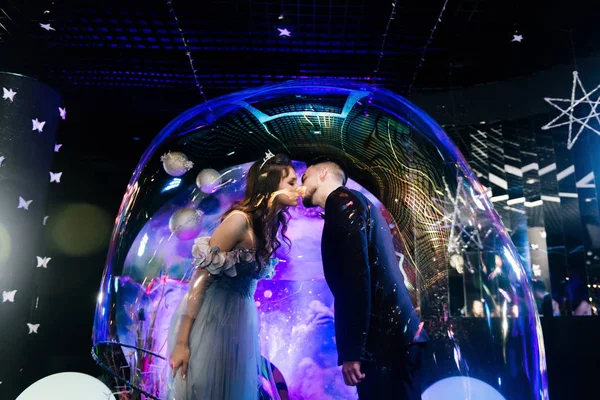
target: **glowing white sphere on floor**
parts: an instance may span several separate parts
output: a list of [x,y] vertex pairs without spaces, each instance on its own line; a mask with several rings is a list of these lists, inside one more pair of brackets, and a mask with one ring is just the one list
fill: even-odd
[[42,399],[47,400],[110,400],[115,398],[111,390],[101,381],[91,376],[85,374],[74,372],[64,372],[45,377],[34,383],[18,396],[16,400],[38,400]]
[[474,400],[478,399],[485,400],[506,400],[500,393],[491,386],[477,379],[468,377],[452,377],[438,381],[427,389],[422,395],[422,400]]

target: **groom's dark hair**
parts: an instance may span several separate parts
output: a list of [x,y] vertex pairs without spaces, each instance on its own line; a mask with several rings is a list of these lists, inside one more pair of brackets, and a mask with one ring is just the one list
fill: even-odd
[[345,186],[348,178],[347,171],[345,164],[342,160],[331,156],[318,156],[306,162],[306,168],[319,164],[323,164],[327,165],[331,172],[338,176],[341,180],[343,185]]

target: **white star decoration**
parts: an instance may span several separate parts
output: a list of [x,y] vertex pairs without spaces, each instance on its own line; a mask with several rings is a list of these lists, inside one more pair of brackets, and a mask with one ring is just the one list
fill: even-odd
[[11,101],[12,102],[14,101],[14,97],[17,93],[12,90],[12,88],[8,89],[7,89],[3,87],[3,99],[6,99]]
[[18,209],[24,208],[22,209],[28,210],[29,207],[33,200],[26,201],[21,197],[19,197],[19,202]]
[[60,183],[61,175],[62,177],[62,172],[54,173],[55,172],[50,172],[50,180],[51,184],[53,182]]
[[513,35],[512,43],[513,42],[522,42],[523,38],[523,35]]
[[281,37],[290,37],[291,33],[290,31],[285,28],[283,29],[278,28],[280,38]]
[[38,121],[38,119],[36,118],[32,120],[32,126],[33,124],[32,130],[36,130],[41,133],[43,130],[46,121]]
[[[589,93],[585,90],[578,76],[577,71],[573,71],[573,85],[570,99],[548,98],[543,99],[562,113],[560,115],[542,127],[542,130],[547,130],[565,125],[569,125],[569,130],[567,147],[570,151],[585,127],[599,135],[600,131],[588,124],[590,118],[595,118],[600,126],[600,120],[599,115],[596,109],[600,103],[600,94],[596,94],[595,101],[592,97],[600,87],[599,85]],[[589,105],[591,109],[588,115],[584,118],[578,118],[573,115],[575,108],[582,103]],[[575,95],[577,86],[579,86],[584,96],[577,100]],[[576,123],[580,125],[579,129],[573,138],[573,124]],[[569,107],[565,109],[554,103],[570,103]],[[558,123],[556,122],[564,116],[569,120]]]
[[37,268],[48,268],[48,264],[51,259],[51,257],[43,257],[37,256]]
[[14,302],[14,300],[17,290],[14,290],[10,291],[3,291],[2,295],[3,301],[1,302]]
[[48,31],[55,31],[55,29],[50,26],[52,25],[48,24],[41,24],[40,22],[40,27]]
[[66,107],[64,108],[59,107],[59,112],[61,119],[65,120],[66,118]]
[[41,324],[35,324],[27,323],[29,330],[28,334],[32,334],[33,333],[37,334],[39,332],[37,331],[40,325]]

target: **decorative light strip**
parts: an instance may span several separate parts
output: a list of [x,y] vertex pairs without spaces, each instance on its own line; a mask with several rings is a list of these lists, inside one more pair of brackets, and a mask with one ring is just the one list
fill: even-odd
[[[171,13],[175,21],[177,29],[178,29],[184,45],[186,52],[186,56],[188,57],[189,61],[192,71],[195,82],[195,84],[203,98],[204,103],[206,103],[207,99],[203,90],[203,86],[201,86],[197,76],[197,72],[194,65],[194,61],[192,57],[191,52],[186,39],[179,23],[179,20],[174,9],[173,5],[172,0],[167,0],[167,4],[169,5]],[[212,111],[212,110],[209,106],[209,110]]]
[[423,49],[419,63],[413,75],[413,77],[408,90],[408,95],[410,96],[413,86],[419,71],[424,61],[426,51],[433,39],[434,34],[437,28],[439,23],[440,23],[448,2],[448,0],[445,0],[444,4],[439,15],[437,20],[431,32],[430,36],[426,44]]
[[376,68],[375,67],[374,74],[372,80],[375,83],[377,83],[377,76],[379,72],[381,65],[382,60],[384,56],[384,50],[388,32],[391,25],[391,22],[395,19],[397,0],[394,0],[392,4],[392,8],[385,31],[383,35],[382,43],[381,45],[380,52]]

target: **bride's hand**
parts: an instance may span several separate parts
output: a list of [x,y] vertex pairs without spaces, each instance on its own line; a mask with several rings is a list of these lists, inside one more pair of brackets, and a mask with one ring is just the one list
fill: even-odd
[[190,357],[190,353],[189,346],[184,344],[176,344],[171,354],[170,359],[170,364],[173,370],[173,377],[175,378],[177,371],[181,365],[182,371],[182,379],[186,379],[187,370]]
[[289,206],[293,206],[297,205],[298,198],[301,194],[300,189],[295,189],[288,188],[282,189],[276,191],[272,193],[269,200],[268,204],[270,207],[277,198],[281,204]]

